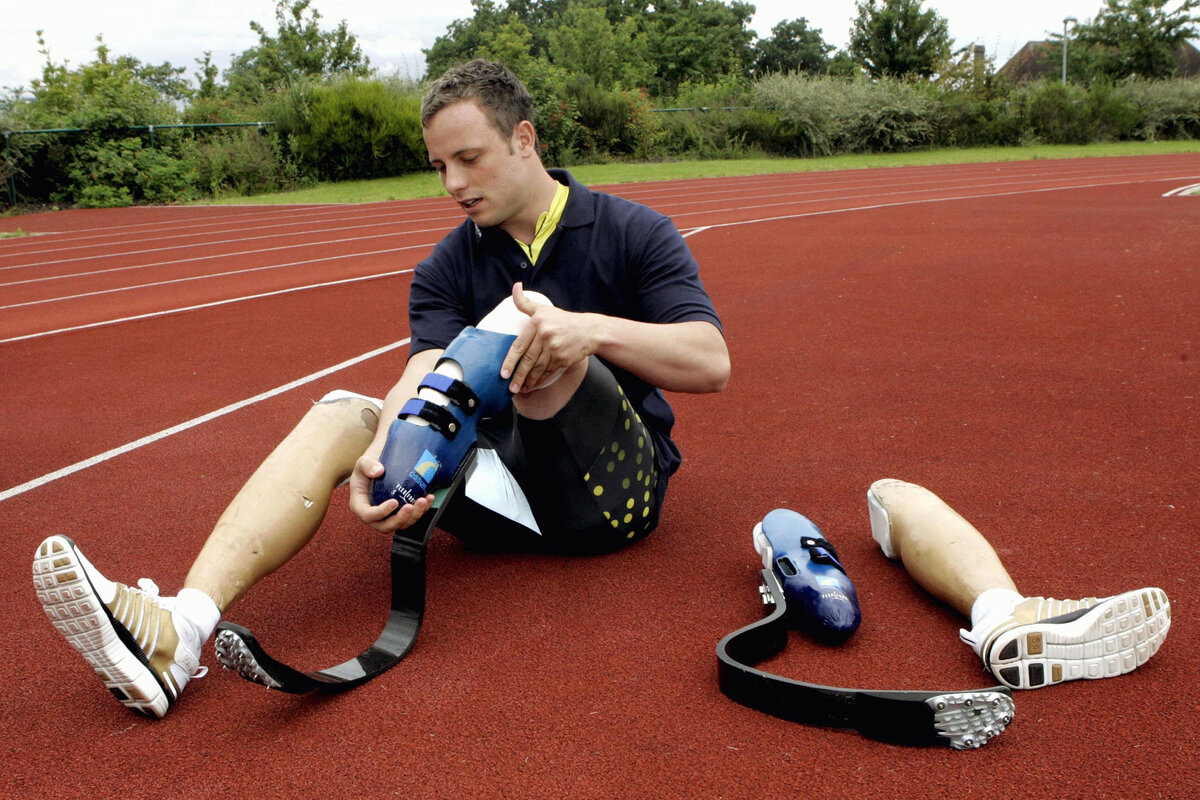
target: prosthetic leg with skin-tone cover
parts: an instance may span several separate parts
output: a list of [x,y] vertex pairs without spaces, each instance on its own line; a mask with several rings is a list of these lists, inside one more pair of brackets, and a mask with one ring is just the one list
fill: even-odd
[[66,536],[47,537],[34,555],[33,576],[36,592],[50,621],[93,668],[109,690],[126,706],[148,716],[163,718],[190,678],[204,671],[199,666],[200,649],[218,624],[220,615],[257,582],[299,552],[319,528],[333,490],[346,477],[373,436],[379,413],[369,400],[350,397],[315,404],[241,489],[219,520],[187,576],[184,587],[176,597],[159,597],[156,585],[144,579],[135,587],[109,580],[92,565]]
[[322,523],[334,488],[348,477],[356,461],[373,439],[379,418],[378,409],[367,399],[349,397],[315,404],[296,427],[262,463],[222,514],[184,581],[184,587],[200,590],[212,598],[223,613],[250,588],[292,558],[309,542]]
[[1022,596],[991,546],[973,526],[928,489],[898,480],[887,479],[875,482],[867,492],[872,534],[888,558],[899,559],[916,583],[972,620],[972,629],[960,631],[961,638],[975,650],[989,670],[1005,685],[1023,690],[1083,678],[1105,678],[1127,673],[1145,663],[1160,647],[1170,627],[1170,606],[1166,594],[1158,588],[1145,588],[1110,597],[1063,600]]
[[[156,585],[143,579],[137,588],[106,579],[65,536],[50,536],[35,553],[33,572],[35,589],[47,615],[72,646],[80,652],[117,698],[129,708],[149,716],[163,717],[191,677],[199,672],[199,650],[215,629],[222,613],[229,609],[249,588],[298,554],[321,526],[334,489],[349,476],[359,458],[373,440],[379,421],[380,401],[336,391],[314,405],[243,486],[218,521],[193,564],[177,597],[159,597]],[[505,505],[488,506],[520,522],[532,517],[515,481],[496,458],[468,475],[467,495],[485,504],[499,496]],[[531,396],[524,401],[532,416],[561,407],[577,378]],[[525,318],[508,298],[480,323],[480,328],[518,332]],[[445,397],[422,388],[419,398],[445,402]],[[529,292],[535,301],[549,304],[548,298]],[[479,490],[471,489],[470,477],[476,477]]]

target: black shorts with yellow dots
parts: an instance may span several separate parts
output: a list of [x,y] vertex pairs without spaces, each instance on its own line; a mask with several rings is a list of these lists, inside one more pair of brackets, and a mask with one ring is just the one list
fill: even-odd
[[524,490],[541,531],[540,535],[470,500],[461,489],[447,507],[438,525],[475,548],[486,550],[546,550],[560,552],[590,553],[611,551],[646,536],[657,524],[666,481],[656,466],[654,445],[650,432],[608,368],[592,356],[586,376],[573,397],[559,413],[547,420],[532,420],[513,414],[513,424],[498,432],[481,428],[480,446],[494,448]]

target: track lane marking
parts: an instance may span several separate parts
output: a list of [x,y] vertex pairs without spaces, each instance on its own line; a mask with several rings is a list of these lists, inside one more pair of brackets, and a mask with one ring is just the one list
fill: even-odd
[[[165,438],[291,390],[406,344],[411,340],[407,338],[364,354],[327,369],[209,413],[56,471],[0,493],[0,502]],[[686,238],[719,227],[733,227],[764,222],[910,205],[967,200],[1147,183],[1181,178],[1143,178],[1138,180],[1040,188],[962,196],[920,199],[828,210],[804,212],[797,214],[713,224],[689,229],[683,234]],[[205,304],[82,326],[73,329],[86,328],[216,306],[257,298],[401,274],[412,270],[402,270],[397,272],[301,287]],[[55,331],[0,341],[1,343],[51,334]]]
[[216,410],[125,444],[0,492],[1,502],[159,441],[300,387],[408,344],[411,338],[406,338],[380,347],[327,368],[240,401],[235,402]]
[[[427,233],[443,232],[448,229],[439,227],[411,231],[395,232],[294,244],[240,251],[224,254],[199,256],[123,266],[73,273],[26,279],[0,283],[0,288],[38,283],[147,269],[189,263],[212,261],[225,258],[240,258],[246,256],[296,249],[332,245],[347,245],[372,239],[389,238]],[[433,245],[419,244],[395,249],[408,249]],[[104,258],[119,258],[126,254],[105,255]],[[153,251],[135,251],[127,255],[134,255]],[[280,237],[271,236],[266,239],[277,239]]]
[[1200,191],[1200,183],[1178,187],[1163,194],[1162,197],[1169,197],[1185,195]]
[[[687,236],[692,236],[704,230],[837,214],[901,207],[912,205],[985,199],[1030,194],[1078,190],[1169,181],[1192,180],[1197,176],[1146,177],[1125,181],[1109,181],[1087,184],[1076,184],[1037,188],[1026,188],[1010,191],[925,198],[832,209],[810,211],[722,223],[717,223],[682,229],[690,231]],[[178,313],[223,304],[226,300],[213,303],[111,320],[6,339],[0,339],[0,344],[15,341],[105,325],[116,324],[168,313]],[[276,292],[283,293],[310,288],[320,288],[324,283]],[[728,212],[757,208],[762,206],[755,205],[725,210]],[[713,212],[685,212],[682,216]],[[386,277],[395,273],[385,273],[374,277]],[[264,294],[240,299],[252,299]]]
[[221,272],[203,274],[92,291],[70,295],[63,295],[0,306],[0,310],[13,309],[136,290],[189,282],[289,268],[324,262],[381,255],[428,247],[432,248],[436,243],[427,243],[360,253],[351,253],[338,255]]
[[[985,199],[1023,195],[1141,184],[1171,180],[1184,180],[1194,176],[1182,178],[1177,176],[1151,179],[1142,178],[1135,180],[1042,188],[949,197],[925,198],[842,208],[810,211],[722,223],[711,223],[701,229],[722,228],[844,213],[892,208],[923,204]],[[742,209],[734,208],[729,211],[752,209],[760,206],[749,206]],[[693,215],[708,212],[687,212]]]
[[[295,234],[281,233],[251,235],[205,241],[195,241],[206,234],[185,234],[134,239],[140,244],[163,240],[184,239],[185,243],[150,247],[139,250],[124,250],[113,253],[104,253],[0,266],[0,272],[116,258],[178,250],[193,250],[199,247],[209,247],[265,240],[278,240]],[[368,215],[364,218],[372,221],[350,225],[333,224],[319,229],[319,234],[405,224],[448,222],[444,226],[411,230],[394,229],[374,236],[401,235],[448,230],[455,226],[457,217],[449,214],[397,221],[396,214]],[[243,228],[225,228],[219,232],[234,233],[313,224],[313,219],[296,222],[287,222]],[[68,250],[91,249],[102,247],[118,247],[130,241],[102,244],[88,244],[24,254],[37,255]],[[1,285],[48,280],[77,275],[65,275],[29,279]],[[293,246],[319,245],[325,242],[299,243]],[[355,236],[352,241],[371,237]],[[335,223],[342,220],[330,220]]]
[[0,344],[29,340],[59,334],[182,313],[252,300],[310,290],[397,276],[413,272],[412,267],[400,270],[319,283],[209,302],[205,303],[101,321],[0,339]]
[[[1059,179],[1094,179],[1137,174],[1144,176],[1144,172],[1130,172],[1129,166],[1123,164],[1111,170],[1101,170],[1088,163],[1086,170],[1065,168],[1033,172],[1010,170],[999,176],[1001,169],[965,169],[952,165],[938,169],[938,173],[916,180],[906,177],[911,171],[894,175],[895,180],[881,180],[879,170],[821,173],[789,173],[748,176],[751,185],[740,191],[756,193],[763,198],[762,190],[791,189],[799,191],[769,193],[765,197],[781,197],[837,191],[926,186],[937,183],[934,189],[945,189],[945,182],[967,183],[984,177],[1001,179],[992,185]],[[386,224],[387,219],[429,213],[441,204],[432,199],[427,203],[411,200],[415,207],[387,208],[385,204],[365,204],[348,208],[340,206],[320,206],[312,208],[310,219],[297,220],[304,213],[292,215],[291,221],[279,222],[262,215],[258,220],[266,223],[230,229],[227,223],[238,215],[177,225],[176,230],[185,228],[218,227],[227,232],[250,231],[310,224],[327,219],[331,221],[374,219],[377,225]],[[727,200],[732,189],[727,185],[732,178],[698,179],[678,183],[688,186],[688,197],[701,198],[705,195],[716,195]],[[653,188],[640,189],[638,185],[623,185],[621,195],[647,202],[661,198],[677,198],[679,193],[663,189],[662,182],[656,182]],[[98,255],[0,266],[0,271],[37,267],[113,256]],[[11,255],[39,255],[98,246],[94,244],[22,251]],[[185,238],[188,234],[177,234],[139,238],[126,235],[124,241],[149,242]],[[455,219],[458,215],[438,214],[437,216],[396,221],[407,224]],[[212,245],[279,237],[264,235],[233,238],[204,243]],[[128,255],[197,246],[185,244],[134,251],[115,255]],[[705,204],[705,199],[695,199],[689,202],[668,204],[669,208]],[[348,230],[372,226],[367,224],[332,227],[325,230]],[[115,238],[111,230],[106,234],[74,238]],[[361,213],[372,206],[386,209],[381,213]],[[34,240],[21,240],[32,245],[39,243]],[[811,176],[817,180],[804,180]]]

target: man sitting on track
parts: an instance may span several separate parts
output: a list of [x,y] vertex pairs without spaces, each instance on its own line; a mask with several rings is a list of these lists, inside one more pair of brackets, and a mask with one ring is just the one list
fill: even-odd
[[[461,364],[461,383],[500,376],[514,395],[510,406],[479,425],[476,469],[446,507],[438,525],[483,548],[535,548],[576,552],[611,550],[643,537],[656,526],[668,480],[681,461],[670,434],[675,418],[661,391],[712,392],[723,389],[731,367],[720,324],[685,242],[667,218],[645,207],[584,188],[565,172],[547,172],[540,160],[530,95],[513,74],[501,65],[475,61],[449,71],[433,84],[422,103],[422,123],[430,160],[468,220],[448,235],[416,269],[409,297],[410,357],[403,374],[382,403],[342,391],[319,401],[255,472],[222,515],[175,597],[160,597],[149,582],[141,589],[107,580],[65,536],[51,536],[37,549],[34,582],[47,615],[123,704],[144,714],[163,717],[198,668],[200,651],[225,611],[253,585],[299,552],[320,526],[333,489],[349,477],[351,509],[372,528],[386,532],[410,526],[431,508],[433,494],[371,503],[372,482],[383,480],[389,424],[422,397],[412,426],[454,400],[453,380],[430,375],[449,363],[440,357],[470,325],[516,337],[494,363]],[[386,319],[393,310],[384,306],[375,312]]]
[[973,628],[959,632],[1001,684],[1016,689],[1032,689],[1071,680],[1106,678],[1128,673],[1145,663],[1159,649],[1170,627],[1170,604],[1164,591],[1148,587],[1105,598],[1059,600],[1021,595],[991,546],[975,528],[937,496],[919,485],[887,479],[874,482],[868,492],[868,506],[873,537],[888,558],[899,559],[911,576],[923,588],[970,619]]
[[[105,580],[66,537],[52,536],[40,545],[34,560],[34,584],[48,616],[126,706],[161,718],[198,668],[199,653],[225,611],[259,580],[297,554],[319,527],[334,487],[349,476],[352,508],[362,520],[381,532],[411,526],[430,510],[431,496],[371,503],[371,483],[386,477],[381,461],[391,421],[418,395],[435,404],[448,401],[429,378],[468,325],[516,337],[495,370],[510,384],[515,408],[479,428],[480,452],[480,481],[469,478],[442,516],[442,526],[478,546],[582,551],[611,549],[644,536],[656,525],[668,479],[681,460],[669,436],[674,418],[659,389],[689,392],[720,391],[729,376],[729,360],[719,324],[684,242],[668,220],[648,209],[583,188],[564,172],[547,173],[539,159],[528,93],[505,68],[475,61],[438,79],[423,102],[422,119],[429,158],[468,218],[417,267],[410,295],[411,354],[406,370],[382,403],[338,392],[315,405],[249,480],[222,515],[175,598]],[[1072,679],[1120,674],[1140,665],[1158,648],[1169,627],[1169,605],[1161,590],[1146,589],[1103,600],[1055,601],[1021,597],[984,538],[936,497],[911,483],[875,483],[869,496],[873,532],[887,556],[900,558],[917,582],[973,620],[966,638],[1000,682],[1028,689]],[[498,485],[511,489],[512,503],[487,496]],[[525,291],[524,284],[541,291],[560,308]]]

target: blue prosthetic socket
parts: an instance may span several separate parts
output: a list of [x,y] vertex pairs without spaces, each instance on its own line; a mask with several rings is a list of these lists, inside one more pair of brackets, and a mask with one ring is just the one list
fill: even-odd
[[793,626],[802,628],[815,637],[831,643],[841,642],[851,635],[861,623],[861,614],[855,589],[831,544],[823,538],[821,531],[806,517],[787,509],[777,509],[770,512],[754,529],[754,546],[763,559],[764,567],[773,570],[783,589]]
[[[500,366],[516,336],[467,327],[448,345],[438,362],[453,361],[460,366],[463,377],[461,381],[433,371],[424,378],[418,388],[434,389],[450,400],[445,406],[414,397],[403,406],[396,420],[392,422],[380,459],[385,469],[385,475],[371,483],[371,502],[376,506],[391,498],[397,499],[402,506],[450,485],[461,463],[475,445],[478,419],[503,412],[511,401],[508,381],[500,377]],[[411,418],[423,419],[429,425],[418,425]]]

